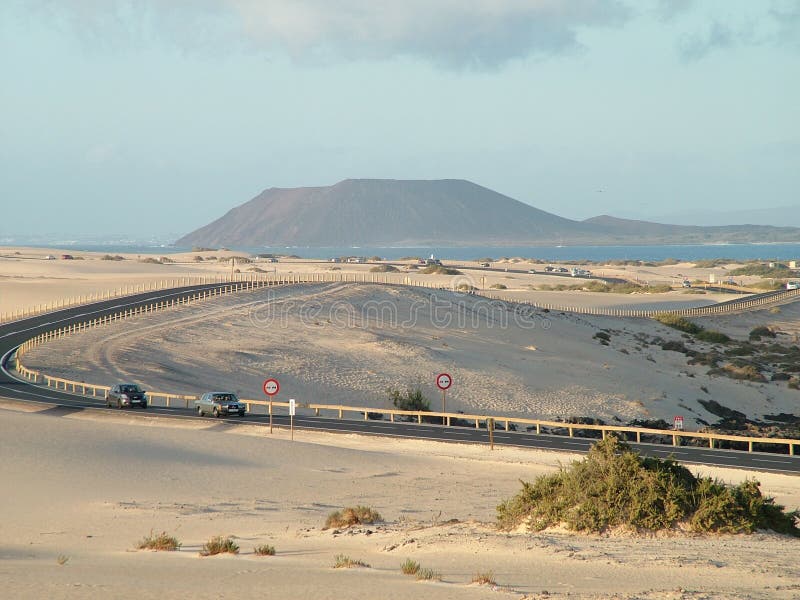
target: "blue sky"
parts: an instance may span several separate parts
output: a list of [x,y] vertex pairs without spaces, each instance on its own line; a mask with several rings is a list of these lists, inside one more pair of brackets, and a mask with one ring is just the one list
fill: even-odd
[[576,219],[602,214],[653,218],[677,214],[800,205],[800,1],[714,1],[406,0],[4,0],[0,6],[0,181],[3,207],[0,236],[139,232],[139,237],[184,234],[270,187],[328,185],[349,177],[414,179],[465,178],[548,211]]

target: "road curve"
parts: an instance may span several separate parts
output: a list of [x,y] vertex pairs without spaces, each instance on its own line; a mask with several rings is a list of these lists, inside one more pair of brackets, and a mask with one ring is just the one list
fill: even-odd
[[[6,363],[18,345],[40,333],[157,301],[184,298],[201,291],[223,287],[229,284],[204,284],[138,294],[60,310],[0,326],[0,398],[46,404],[52,407],[53,414],[66,414],[81,411],[107,410],[104,401],[38,386],[12,376],[6,368]],[[307,429],[454,442],[489,444],[488,432],[470,427],[445,427],[441,425],[408,423],[373,420],[338,419],[297,415],[294,426],[299,430]],[[663,457],[672,456],[679,461],[696,464],[792,474],[800,474],[800,457],[781,454],[687,447],[633,443],[634,447],[644,456]],[[498,430],[494,432],[494,443],[499,446],[510,446],[579,453],[586,452],[595,440],[562,436]],[[198,419],[193,410],[184,408],[150,406],[146,414],[178,419]],[[218,421],[220,427],[234,426],[238,423],[267,426],[269,422],[266,415],[251,414],[242,419],[232,418]],[[276,415],[273,422],[280,426],[288,426],[288,416]],[[143,414],[134,410],[127,414]]]

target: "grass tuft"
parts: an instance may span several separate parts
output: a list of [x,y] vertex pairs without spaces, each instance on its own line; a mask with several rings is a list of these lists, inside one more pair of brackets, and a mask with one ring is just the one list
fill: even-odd
[[259,556],[274,556],[276,552],[275,547],[271,545],[265,544],[263,545],[259,545],[254,548],[254,553]]
[[65,555],[62,554],[58,556],[56,560],[57,560],[58,565],[63,566],[69,561],[69,557]]
[[353,568],[358,567],[369,568],[370,565],[358,559],[354,559],[346,555],[339,554],[334,557],[334,561],[333,568],[337,569],[340,568]]
[[416,580],[435,581],[441,581],[442,577],[441,573],[437,572],[432,569],[428,568],[420,568],[416,574]]
[[209,541],[204,544],[200,554],[202,556],[211,556],[225,553],[234,554],[239,554],[239,547],[231,537],[214,536]]
[[492,571],[487,571],[485,572],[479,572],[474,575],[471,582],[481,585],[489,585],[496,586],[497,584]]
[[409,558],[404,561],[401,565],[401,572],[406,575],[415,575],[419,572],[421,567],[419,563]]
[[159,551],[176,551],[181,547],[181,543],[173,536],[168,535],[165,531],[154,535],[153,531],[151,530],[150,534],[137,543],[137,549],[143,550],[143,549]]
[[341,510],[330,513],[326,519],[323,530],[334,528],[344,528],[362,524],[371,524],[383,520],[380,514],[376,511],[369,507],[360,506],[348,507]]

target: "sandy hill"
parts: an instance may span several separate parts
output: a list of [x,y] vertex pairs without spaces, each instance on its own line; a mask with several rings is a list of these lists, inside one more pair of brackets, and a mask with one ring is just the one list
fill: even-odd
[[[551,312],[521,318],[483,297],[411,288],[337,283],[260,290],[247,299],[224,297],[183,308],[179,314],[160,313],[89,331],[36,348],[26,355],[27,366],[69,379],[104,382],[124,379],[145,383],[147,388],[192,395],[219,388],[235,390],[244,398],[260,398],[264,375],[279,377],[282,394],[306,402],[391,408],[386,390],[419,384],[437,408],[439,399],[433,383],[436,372],[449,371],[456,380],[448,395],[448,408],[469,413],[511,415],[545,419],[590,416],[615,424],[635,419],[685,417],[687,430],[718,421],[699,400],[713,399],[752,418],[796,411],[798,393],[783,382],[753,383],[708,374],[709,366],[688,364],[685,354],[660,347],[667,341],[687,343],[697,350],[709,351],[706,344],[691,344],[677,331],[650,320],[582,316]],[[706,319],[703,324],[744,340],[757,324],[778,327],[790,337],[800,332],[797,322],[799,307],[791,304],[777,316],[765,311],[718,320]],[[605,346],[599,334],[608,336],[611,344]]]
[[429,246],[488,245],[543,245],[559,243],[616,243],[790,241],[800,240],[800,229],[758,226],[694,227],[654,224],[602,216],[581,222],[563,218],[465,180],[400,180],[348,179],[329,187],[270,188],[211,223],[177,240],[177,246],[224,246],[247,247],[295,245],[311,247],[413,245]]

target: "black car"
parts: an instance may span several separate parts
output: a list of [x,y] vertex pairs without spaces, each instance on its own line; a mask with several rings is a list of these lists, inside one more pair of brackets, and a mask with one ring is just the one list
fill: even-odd
[[146,392],[137,385],[128,383],[115,384],[106,394],[106,405],[110,407],[115,404],[118,409],[125,407],[138,406],[146,410],[148,402]]

